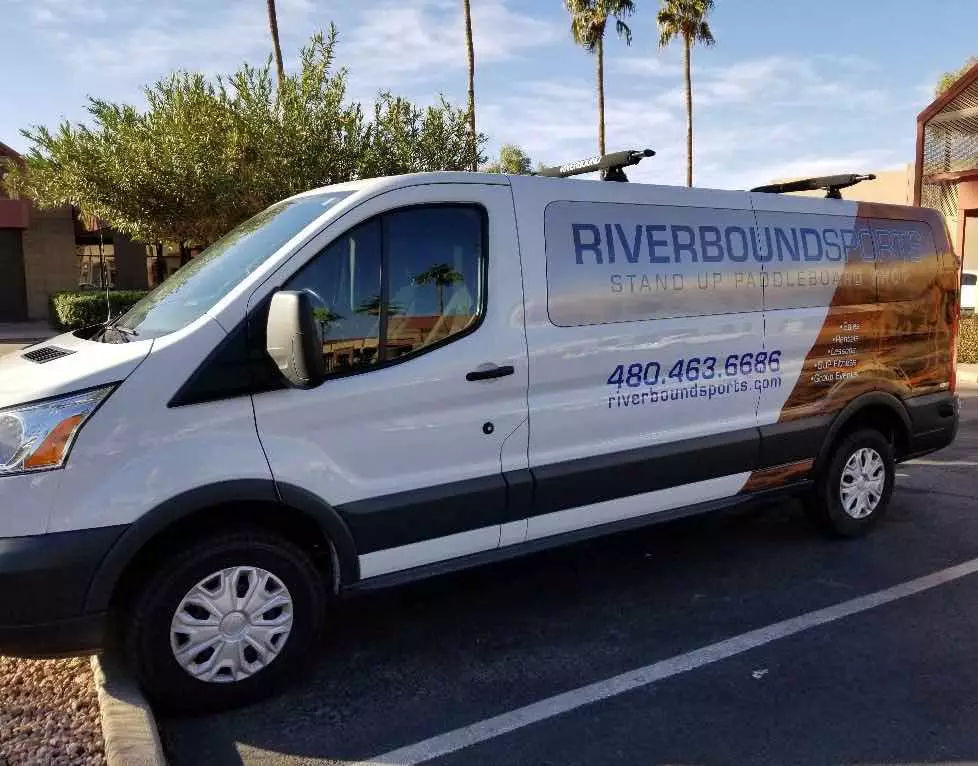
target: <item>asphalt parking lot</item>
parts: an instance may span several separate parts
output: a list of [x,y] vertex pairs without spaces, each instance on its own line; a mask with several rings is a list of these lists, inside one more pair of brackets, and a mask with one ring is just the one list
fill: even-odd
[[[978,574],[946,576],[945,569],[978,558],[978,392],[963,392],[962,431],[953,447],[901,467],[889,515],[868,539],[831,542],[814,533],[795,504],[782,504],[675,522],[363,597],[340,604],[330,617],[331,634],[306,678],[275,700],[219,716],[159,721],[172,764],[332,764],[366,762],[457,764],[734,763],[918,763],[978,761],[978,663],[974,662],[978,617]],[[854,613],[744,651],[737,640],[729,657],[686,668],[688,653],[735,637],[932,574],[927,588]],[[656,663],[674,669],[666,678],[588,703],[584,687]]]

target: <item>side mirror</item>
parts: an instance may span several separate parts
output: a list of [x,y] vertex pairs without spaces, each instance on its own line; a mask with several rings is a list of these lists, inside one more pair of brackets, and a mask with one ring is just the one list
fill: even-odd
[[279,291],[273,295],[268,312],[266,340],[266,351],[291,386],[304,389],[318,386],[325,378],[326,372],[322,349],[323,343],[321,327],[315,318],[310,294],[304,291]]

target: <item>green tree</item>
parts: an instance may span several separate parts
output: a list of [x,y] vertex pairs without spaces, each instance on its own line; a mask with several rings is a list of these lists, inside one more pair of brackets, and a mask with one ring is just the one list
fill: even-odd
[[[463,0],[463,9],[467,64],[467,107],[470,126],[470,138],[475,149],[477,137],[475,114],[475,102],[474,87],[475,65],[472,29],[470,0]],[[477,163],[473,162],[472,171],[477,170]],[[473,153],[477,154],[477,150]]]
[[434,265],[414,278],[414,285],[433,285],[437,291],[439,310],[439,316],[444,314],[444,289],[464,280],[464,276],[448,264],[443,263]]
[[564,4],[571,17],[571,31],[574,41],[588,52],[596,55],[596,79],[598,110],[598,138],[599,152],[602,156],[606,153],[605,130],[604,64],[604,39],[608,19],[614,17],[617,35],[630,46],[632,35],[631,30],[623,20],[635,11],[635,3],[631,0],[564,0]]
[[298,69],[275,85],[270,55],[262,67],[247,65],[212,82],[199,73],[177,73],[144,89],[145,108],[89,99],[89,125],[63,123],[53,130],[40,126],[22,132],[31,145],[22,168],[8,163],[4,185],[16,195],[32,198],[41,208],[70,203],[134,238],[152,242],[205,245],[275,201],[308,189],[366,177],[432,170],[467,170],[482,160],[485,136],[469,137],[466,111],[442,101],[425,108],[390,94],[381,94],[367,119],[360,104],[346,99],[346,71],[335,67],[336,28],[331,27],[328,34],[316,34],[301,51]]
[[706,19],[714,5],[713,0],[662,0],[662,5],[656,17],[659,31],[659,47],[664,48],[677,38],[683,41],[685,98],[687,122],[687,154],[686,185],[692,187],[693,171],[693,118],[691,68],[691,48],[697,42],[707,46],[713,45],[715,40]]
[[354,177],[374,177],[416,172],[427,172],[441,170],[468,170],[486,160],[482,150],[488,138],[479,134],[474,143],[470,137],[467,110],[453,107],[442,97],[437,105],[420,108],[403,98],[383,91],[374,106],[374,115],[367,131],[367,143]]
[[962,67],[959,69],[943,73],[941,76],[935,89],[935,97],[938,97],[948,90],[963,74],[976,64],[978,64],[978,56],[970,56]]
[[285,79],[285,72],[279,36],[276,7],[275,0],[267,0],[267,10],[269,22],[269,28],[273,45],[273,54],[279,83],[281,84]]
[[511,144],[505,144],[501,146],[498,159],[486,166],[485,171],[491,173],[500,173],[518,175],[529,175],[532,171],[532,163],[530,158],[519,146]]

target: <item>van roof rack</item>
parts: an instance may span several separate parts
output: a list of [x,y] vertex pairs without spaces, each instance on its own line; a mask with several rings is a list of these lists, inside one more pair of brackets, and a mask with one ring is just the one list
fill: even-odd
[[623,167],[637,165],[643,158],[655,156],[655,152],[649,148],[642,150],[628,150],[610,153],[598,157],[594,157],[562,165],[542,168],[534,174],[539,176],[563,178],[600,171],[602,180],[607,181],[628,182]]
[[877,177],[873,174],[860,175],[856,174],[840,174],[765,185],[752,188],[750,192],[767,193],[784,193],[804,191],[826,190],[825,198],[832,199],[842,199],[841,189],[849,187],[866,180],[873,180]]

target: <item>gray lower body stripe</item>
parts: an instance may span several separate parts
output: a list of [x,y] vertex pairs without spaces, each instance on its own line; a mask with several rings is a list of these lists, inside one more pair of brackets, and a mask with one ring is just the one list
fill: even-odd
[[[768,426],[763,429],[750,428],[579,459],[392,494],[340,505],[336,509],[351,531],[358,554],[362,555],[531,517],[749,471],[782,463],[784,454],[814,457],[825,431],[825,420],[812,418],[806,421]],[[778,449],[761,452],[764,438],[778,445]]]

